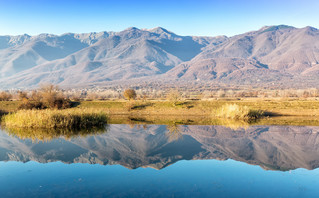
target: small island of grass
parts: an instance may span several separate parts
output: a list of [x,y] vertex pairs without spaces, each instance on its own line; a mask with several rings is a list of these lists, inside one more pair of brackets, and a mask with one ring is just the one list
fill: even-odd
[[20,110],[16,112],[7,114],[2,117],[2,123],[5,127],[12,128],[35,128],[50,129],[87,129],[91,128],[104,126],[107,122],[107,115],[102,111],[78,109],[54,110],[56,109],[46,109],[44,110]]

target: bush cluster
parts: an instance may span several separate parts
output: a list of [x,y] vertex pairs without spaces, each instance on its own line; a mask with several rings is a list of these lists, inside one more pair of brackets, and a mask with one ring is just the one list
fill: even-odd
[[131,89],[127,89],[123,92],[125,93],[123,94],[126,99],[130,100],[134,99],[133,100],[137,97],[136,91],[135,93],[135,90]]
[[9,101],[12,97],[13,96],[9,93],[2,91],[4,92],[0,92],[0,101]]
[[29,96],[24,92],[20,92],[19,94],[19,98],[22,102],[20,106],[19,105],[19,109],[47,109],[45,108],[64,109],[69,108],[72,106],[72,102],[64,96],[57,86],[52,85],[48,85],[42,87],[38,90],[32,92],[30,96]]

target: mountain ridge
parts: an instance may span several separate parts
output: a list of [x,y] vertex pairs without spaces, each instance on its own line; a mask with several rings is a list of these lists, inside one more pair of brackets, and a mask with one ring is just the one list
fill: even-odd
[[279,25],[277,26],[265,26],[257,30],[229,37],[223,36],[212,37],[190,36],[181,36],[161,27],[149,29],[140,29],[133,27],[128,28],[120,32],[97,32],[79,34],[69,33],[60,35],[42,34],[35,36],[24,35],[18,36],[0,36],[0,83],[3,88],[25,88],[38,86],[39,84],[48,82],[65,86],[112,83],[115,85],[127,82],[150,81],[157,81],[164,84],[168,82],[199,82],[204,83],[208,82],[247,85],[274,83],[284,84],[288,82],[293,82],[302,86],[301,82],[319,87],[319,82],[314,81],[319,75],[319,30],[313,27],[296,28],[291,26]]

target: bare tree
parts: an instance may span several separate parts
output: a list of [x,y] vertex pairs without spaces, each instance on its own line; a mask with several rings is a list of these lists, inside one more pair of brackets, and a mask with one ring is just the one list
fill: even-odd
[[181,95],[179,91],[177,90],[172,89],[167,95],[167,99],[173,103],[173,106],[176,106],[177,104],[181,99]]

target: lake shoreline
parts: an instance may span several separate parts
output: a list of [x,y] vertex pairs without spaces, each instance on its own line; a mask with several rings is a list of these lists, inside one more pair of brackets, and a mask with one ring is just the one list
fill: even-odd
[[[218,118],[214,116],[214,112],[223,105],[228,104],[236,104],[249,107],[250,108],[266,112],[266,116],[248,124],[272,124],[284,125],[288,124],[295,125],[308,125],[319,126],[319,101],[316,99],[271,99],[249,98],[239,99],[197,100],[184,100],[180,101],[175,104],[169,101],[161,100],[132,100],[134,101],[120,100],[90,101],[81,101],[79,105],[73,109],[82,110],[93,109],[105,112],[109,117],[108,123],[152,123],[159,124],[163,123],[198,124],[210,125],[219,123]],[[0,110],[8,112],[14,112],[18,111],[20,101],[0,101]]]

